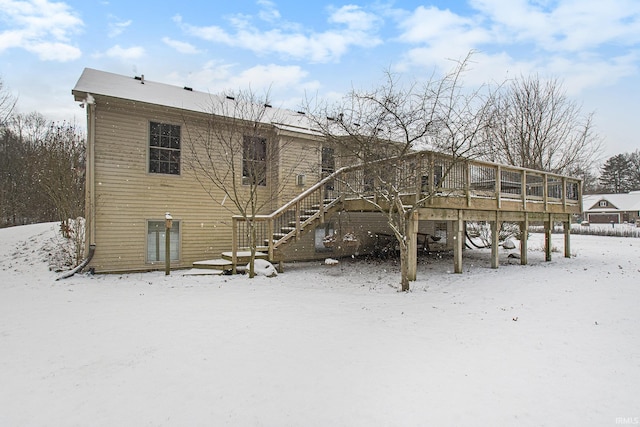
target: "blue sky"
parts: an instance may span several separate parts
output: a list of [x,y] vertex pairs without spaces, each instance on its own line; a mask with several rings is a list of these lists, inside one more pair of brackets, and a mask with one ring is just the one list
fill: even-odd
[[471,49],[477,51],[464,81],[470,86],[536,73],[541,76],[561,78],[568,94],[583,106],[583,113],[595,111],[597,130],[605,139],[604,157],[640,148],[637,135],[640,89],[640,0],[503,0],[433,1],[319,1],[261,0],[160,2],[156,1],[30,0],[0,0],[0,78],[19,99],[19,112],[37,111],[54,120],[85,120],[70,92],[85,66],[131,76],[144,74],[146,79],[212,92],[250,88],[260,94],[269,88],[273,105],[298,108],[307,93],[330,101],[354,87],[370,87],[382,81],[385,69],[416,79],[451,70],[454,59],[464,58]]

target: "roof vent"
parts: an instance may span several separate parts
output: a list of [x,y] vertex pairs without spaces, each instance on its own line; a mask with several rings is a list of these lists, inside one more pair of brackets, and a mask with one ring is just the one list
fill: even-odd
[[234,100],[236,99],[232,96],[227,95],[226,98],[229,100]]
[[193,91],[193,88],[185,86],[183,89],[189,91]]
[[297,111],[298,114],[305,115],[305,112],[303,111]]
[[272,108],[272,105],[267,103],[266,104],[265,102],[264,107],[268,108]]
[[140,81],[142,85],[143,83],[144,85],[144,74],[140,75],[142,76],[135,76],[134,79]]

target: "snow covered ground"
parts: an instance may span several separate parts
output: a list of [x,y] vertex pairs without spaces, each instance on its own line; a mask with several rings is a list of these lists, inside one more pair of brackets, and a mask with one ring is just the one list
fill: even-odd
[[459,426],[564,425],[596,426],[640,424],[640,239],[572,235],[572,258],[564,259],[562,237],[553,235],[554,261],[545,263],[540,234],[530,237],[529,265],[523,267],[502,248],[500,269],[491,269],[488,251],[470,250],[465,253],[464,274],[452,274],[452,256],[420,256],[418,278],[411,293],[398,293],[393,287],[399,280],[399,267],[392,261],[341,260],[336,266],[318,262],[287,265],[287,271],[274,278],[235,276],[184,276],[182,272],[87,276],[83,275],[60,281],[46,268],[56,225],[43,224],[0,230],[0,426],[176,426],[222,425],[245,426]]

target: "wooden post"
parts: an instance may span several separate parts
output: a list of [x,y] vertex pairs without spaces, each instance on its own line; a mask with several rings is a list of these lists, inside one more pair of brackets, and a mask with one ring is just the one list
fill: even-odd
[[547,221],[544,222],[545,245],[545,261],[551,261],[551,237],[553,222],[552,214],[549,214]]
[[454,243],[454,273],[463,273],[463,265],[462,261],[464,241],[464,223],[462,219],[462,211],[458,209],[458,219],[454,221],[454,233],[453,237]]
[[237,255],[238,249],[238,219],[234,217],[232,219],[232,273],[236,275],[237,271],[236,268],[238,259]]
[[520,251],[521,265],[527,265],[528,240],[528,228],[529,226],[528,213],[525,212],[524,217],[524,221],[520,223],[520,232],[521,236],[520,245]]
[[496,169],[495,186],[495,194],[497,206],[497,209],[501,209],[501,172],[502,170],[500,165],[497,165]]
[[567,259],[571,257],[570,244],[570,230],[571,228],[570,215],[567,215],[567,220],[563,222],[564,240],[564,255]]
[[418,227],[419,224],[418,219],[418,211],[411,212],[410,218],[408,218],[408,252],[408,279],[411,281],[415,281],[417,278],[417,249]]
[[521,173],[522,175],[521,182],[522,202],[522,207],[526,212],[527,202],[527,184],[526,175],[527,177],[526,171],[523,170]]
[[325,187],[324,185],[319,188],[319,196],[320,200],[319,205],[319,218],[320,224],[324,224],[325,222],[325,207],[324,203],[325,195]]
[[471,189],[471,174],[470,169],[471,167],[470,162],[466,161],[464,163],[465,166],[464,171],[464,189],[467,200],[467,207],[470,207],[472,202]]
[[495,220],[491,222],[491,235],[492,233],[491,240],[491,268],[498,268],[499,264],[499,230],[500,226],[499,221],[499,213],[500,212],[496,211],[496,216]]
[[170,242],[170,238],[173,218],[168,211],[165,215],[165,275],[170,275],[170,265],[171,259]]

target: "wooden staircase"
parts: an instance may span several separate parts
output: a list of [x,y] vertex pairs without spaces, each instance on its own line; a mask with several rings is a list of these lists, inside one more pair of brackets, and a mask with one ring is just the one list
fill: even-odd
[[[287,245],[298,240],[304,235],[324,222],[325,216],[334,212],[341,207],[341,201],[337,199],[321,199],[322,203],[307,204],[307,202],[324,193],[324,179],[271,214],[256,216],[255,223],[266,223],[270,233],[266,235],[264,239],[259,239],[264,245],[257,247],[255,258],[279,263],[279,270],[283,270],[281,264],[284,260],[281,252]],[[231,251],[221,252],[221,258],[194,262],[192,265],[194,269],[211,270],[219,272],[218,274],[230,274],[236,272],[250,261],[250,249],[245,246],[240,247],[238,241],[238,235],[246,234],[239,224],[246,224],[245,218],[241,216],[233,216],[233,223],[233,247]]]

